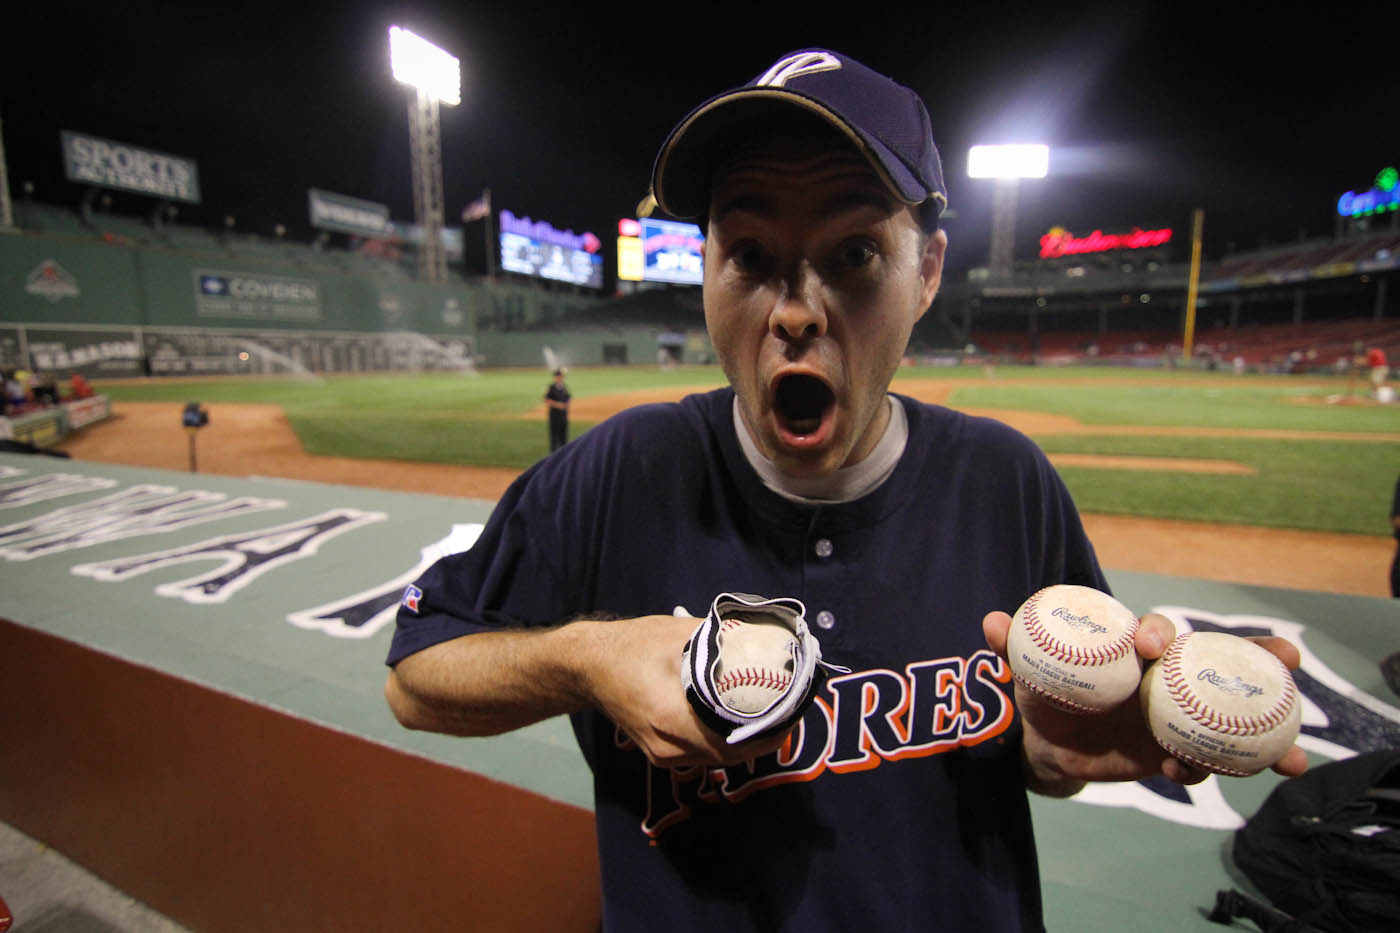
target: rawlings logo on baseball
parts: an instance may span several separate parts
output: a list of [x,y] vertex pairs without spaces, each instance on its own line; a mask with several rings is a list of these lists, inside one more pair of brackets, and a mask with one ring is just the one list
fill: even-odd
[[[1278,761],[1293,746],[1301,726],[1302,706],[1294,680],[1282,662],[1266,649],[1242,637],[1226,633],[1201,631],[1179,634],[1143,677],[1139,696],[1144,714],[1157,742],[1172,756],[1219,774],[1245,776],[1259,772]],[[1212,688],[1198,693],[1200,684],[1208,684]]]
[[1197,676],[1197,680],[1204,681],[1227,693],[1249,697],[1260,695],[1265,691],[1263,687],[1248,683],[1239,677],[1227,678],[1212,669],[1207,669],[1200,672]]
[[1108,631],[1106,627],[1095,622],[1086,615],[1076,615],[1061,606],[1052,611],[1052,617],[1061,619],[1073,627],[1085,629],[1096,634],[1102,634]]
[[1063,584],[1047,587],[1030,596],[1015,613],[1007,642],[1008,660],[1016,680],[1032,693],[1065,710],[1081,713],[1103,712],[1120,704],[1136,691],[1141,675],[1141,662],[1134,643],[1139,621],[1134,613],[1109,595],[1089,587]]

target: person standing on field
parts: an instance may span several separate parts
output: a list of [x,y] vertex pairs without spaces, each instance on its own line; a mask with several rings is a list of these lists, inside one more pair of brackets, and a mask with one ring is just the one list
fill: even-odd
[[1389,366],[1385,351],[1378,346],[1373,346],[1367,351],[1366,362],[1370,372],[1370,379],[1373,386],[1372,395],[1379,400],[1384,400],[1382,397],[1384,389],[1389,378]]
[[554,380],[548,387],[544,397],[548,410],[550,453],[556,451],[567,443],[568,425],[568,412],[571,395],[564,381],[566,372],[562,367],[553,371]]

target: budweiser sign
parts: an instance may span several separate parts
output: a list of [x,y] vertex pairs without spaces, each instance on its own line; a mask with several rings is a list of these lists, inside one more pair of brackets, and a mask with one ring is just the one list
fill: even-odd
[[1137,249],[1160,246],[1168,242],[1172,235],[1172,229],[1143,230],[1135,227],[1130,233],[1116,234],[1106,234],[1096,229],[1089,235],[1080,239],[1064,228],[1055,227],[1040,238],[1040,258],[1052,258],[1070,255],[1128,249]]

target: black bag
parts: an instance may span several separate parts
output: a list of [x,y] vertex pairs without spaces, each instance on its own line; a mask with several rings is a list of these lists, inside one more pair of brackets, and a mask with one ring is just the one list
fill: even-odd
[[1400,929],[1400,749],[1383,749],[1315,767],[1304,774],[1281,782],[1234,837],[1232,855],[1237,868],[1272,902],[1270,907],[1236,891],[1220,891],[1212,920],[1227,924],[1234,915],[1254,920],[1267,933],[1322,931],[1328,933],[1392,933]]

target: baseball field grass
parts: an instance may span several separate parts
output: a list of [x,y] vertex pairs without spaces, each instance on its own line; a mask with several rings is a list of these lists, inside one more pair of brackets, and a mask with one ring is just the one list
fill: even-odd
[[[1082,511],[1378,535],[1389,534],[1388,512],[1400,464],[1400,406],[1368,403],[1361,387],[1342,378],[1209,374],[1203,372],[1066,367],[930,368],[904,367],[893,388],[914,394],[937,382],[943,404],[974,411],[1025,412],[1061,419],[1053,429],[1027,431],[1049,453],[1226,461],[1243,467],[1235,474],[1132,468],[1132,461],[1116,461],[1112,468],[1066,464],[1060,471]],[[547,453],[541,398],[550,376],[542,369],[458,373],[378,374],[309,380],[257,378],[188,381],[114,382],[99,385],[114,401],[257,402],[280,405],[308,453],[338,456],[408,460],[523,469]],[[578,414],[589,398],[668,389],[704,389],[724,384],[717,367],[602,367],[573,369],[567,379],[576,403],[570,436],[585,432],[593,423]]]
[[1379,535],[1390,533],[1388,514],[1400,465],[1400,405],[1368,404],[1360,387],[1349,386],[1346,378],[1302,379],[1290,376],[1203,377],[1201,373],[1155,373],[1138,377],[1128,371],[1061,373],[1061,377],[1013,375],[997,385],[970,384],[952,391],[946,402],[953,407],[1030,411],[1069,417],[1089,429],[1111,426],[1144,430],[1140,433],[1031,434],[1049,454],[1087,454],[1119,458],[1148,457],[1222,461],[1247,467],[1252,475],[1060,466],[1059,471],[1082,511]]

